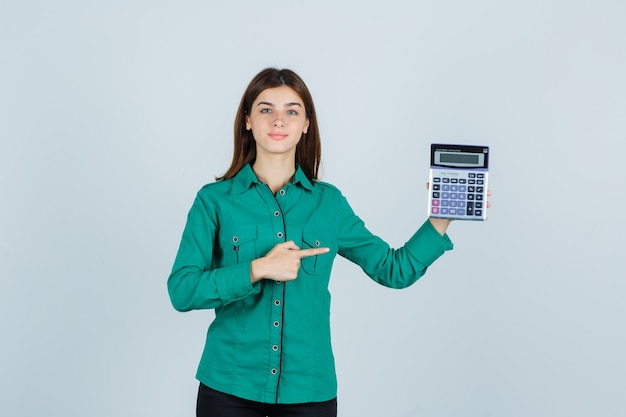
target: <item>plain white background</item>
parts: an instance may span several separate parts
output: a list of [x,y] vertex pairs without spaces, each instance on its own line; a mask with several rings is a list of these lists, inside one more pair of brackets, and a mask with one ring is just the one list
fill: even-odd
[[487,223],[454,223],[448,232],[456,245],[414,286],[401,292],[377,286],[354,265],[338,258],[331,283],[333,339],[338,369],[340,416],[626,416],[626,356],[623,165],[626,155],[626,5],[621,0],[504,2],[495,0],[258,2],[154,1],[0,1],[0,416],[192,416],[197,386],[194,376],[212,311],[176,313],[170,305],[165,285],[195,191],[226,170],[232,154],[232,122],[241,94],[252,76],[266,66],[291,67],[306,80],[316,101],[323,141],[323,179],[339,186],[371,230],[399,247],[425,219],[429,144],[436,141],[491,145],[492,208]]

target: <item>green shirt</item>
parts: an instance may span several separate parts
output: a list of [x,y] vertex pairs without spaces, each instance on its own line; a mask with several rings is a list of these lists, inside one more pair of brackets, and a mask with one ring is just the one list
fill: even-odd
[[[258,180],[248,164],[234,178],[209,184],[199,191],[191,209],[168,283],[171,301],[176,310],[215,309],[215,318],[209,327],[206,343],[197,374],[198,380],[213,389],[250,400],[268,403],[299,403],[325,401],[336,397],[337,385],[330,336],[330,295],[328,287],[334,257],[338,254],[360,266],[375,281],[390,288],[403,288],[412,284],[426,272],[426,268],[453,245],[446,235],[442,237],[427,220],[402,248],[394,249],[367,230],[362,220],[354,214],[346,199],[337,188],[324,182],[310,181],[298,166],[294,179],[274,196],[269,187]],[[301,248],[330,247],[329,253],[302,259],[297,280],[286,282],[263,280],[251,285],[250,261],[265,255],[277,244],[291,239]]]

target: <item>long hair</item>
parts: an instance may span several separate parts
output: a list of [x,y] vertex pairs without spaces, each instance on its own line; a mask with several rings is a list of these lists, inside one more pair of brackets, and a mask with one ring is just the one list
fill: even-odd
[[256,145],[251,131],[246,129],[246,116],[250,114],[253,103],[262,91],[271,88],[287,86],[293,89],[303,100],[306,116],[309,121],[307,133],[303,134],[296,148],[295,160],[309,179],[317,179],[321,157],[321,144],[316,114],[312,97],[304,81],[294,72],[288,69],[266,68],[257,74],[252,80],[243,94],[236,116],[234,126],[234,143],[233,158],[230,166],[225,175],[216,179],[228,179],[234,177],[247,163],[253,163],[256,159]]

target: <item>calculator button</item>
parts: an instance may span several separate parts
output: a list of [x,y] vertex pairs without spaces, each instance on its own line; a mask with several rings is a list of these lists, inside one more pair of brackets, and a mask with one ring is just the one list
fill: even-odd
[[482,210],[475,210],[475,216],[482,216]]
[[475,184],[476,182],[476,180],[468,180],[468,184]]
[[467,194],[467,200],[473,200],[475,199],[475,195],[473,194]]
[[446,207],[449,206],[449,201],[447,200],[441,200],[441,205],[442,207]]
[[452,180],[451,178],[451,183],[456,183],[454,184],[458,183],[458,179],[454,178]]
[[439,214],[439,208],[435,207],[433,207],[432,210],[432,214]]
[[458,191],[458,185],[452,185],[450,188],[450,190],[455,192]]
[[440,184],[433,184],[433,190],[437,191],[440,190],[441,186]]
[[440,204],[440,200],[432,200],[432,206],[439,206]]
[[467,187],[465,186],[459,186],[459,192],[463,192],[463,193],[467,191]]
[[449,209],[447,208],[441,208],[441,214],[445,215],[449,214]]
[[451,208],[450,210],[449,208],[449,214],[452,215],[456,215],[456,210],[455,208]]
[[477,184],[479,185],[483,185],[484,183],[484,181],[482,180],[477,180]]
[[457,206],[457,202],[455,200],[451,200],[449,203],[450,208],[451,207],[455,207]]
[[436,199],[440,198],[440,193],[438,192],[433,192],[432,195],[433,198]]
[[481,193],[485,192],[484,191],[484,187],[480,186],[481,187],[476,187],[476,192]]
[[446,192],[443,192],[442,194],[442,198],[444,199],[448,199],[450,198],[450,194]]
[[457,199],[457,193],[450,193],[450,199]]
[[458,209],[457,210],[457,215],[459,215],[464,216],[465,214],[465,210],[460,208]]
[[474,203],[472,202],[467,202],[466,208],[468,217],[469,216],[472,216],[474,213]]
[[476,200],[481,200],[482,202],[483,198],[483,195],[481,194],[477,194],[476,196]]
[[480,173],[478,175],[477,173],[477,178],[484,178],[484,174]]
[[433,182],[436,183],[442,182],[441,181],[441,179],[437,177],[435,178],[433,178]]
[[465,179],[459,179],[459,183],[462,184],[466,184],[467,182],[467,180]]
[[468,176],[470,178],[475,178],[476,176],[476,174],[474,173],[469,173]]
[[450,179],[448,178],[443,178],[442,181],[444,183],[449,183],[450,181]]
[[458,195],[458,199],[461,200],[465,200],[466,198],[466,194],[464,193],[459,193]]
[[475,208],[478,209],[482,209],[483,207],[483,203],[481,202],[475,202]]

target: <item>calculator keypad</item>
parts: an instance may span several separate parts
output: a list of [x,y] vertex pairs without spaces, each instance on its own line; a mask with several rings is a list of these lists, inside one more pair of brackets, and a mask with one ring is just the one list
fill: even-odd
[[461,170],[441,170],[433,169],[431,172],[431,191],[429,209],[429,216],[441,218],[468,220],[485,220],[486,189],[487,172],[469,172]]

